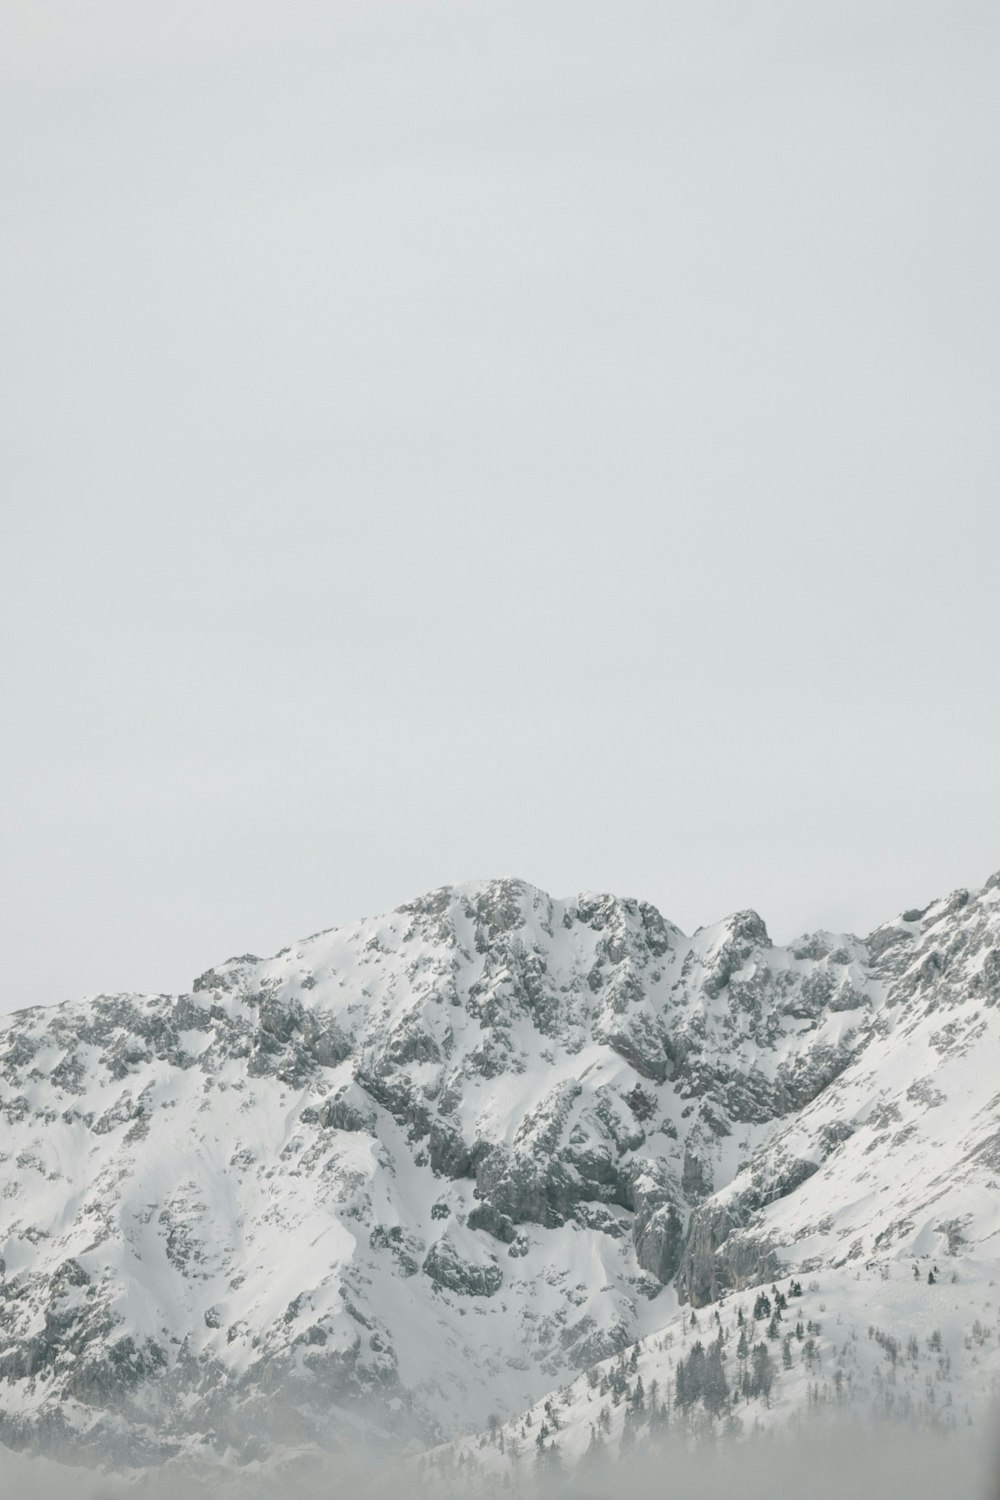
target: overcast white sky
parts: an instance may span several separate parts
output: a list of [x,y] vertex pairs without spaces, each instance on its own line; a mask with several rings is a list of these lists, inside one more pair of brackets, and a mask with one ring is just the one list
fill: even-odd
[[219,0],[6,0],[0,16],[0,354],[2,369],[2,1009],[103,989],[179,989],[209,963],[380,910],[438,884],[515,873],[559,895],[594,887],[650,898],[687,930],[753,904],[780,941],[816,924],[860,929],[1000,867],[1000,459],[999,11],[994,0],[464,3]]

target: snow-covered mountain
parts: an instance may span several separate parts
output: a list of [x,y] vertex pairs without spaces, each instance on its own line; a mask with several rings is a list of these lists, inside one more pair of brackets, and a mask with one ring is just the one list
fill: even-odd
[[[705,1344],[723,1329],[728,1389],[739,1384],[738,1310],[759,1335],[744,1288],[802,1286],[802,1318],[823,1330],[789,1341],[762,1411],[787,1413],[811,1399],[847,1319],[880,1372],[887,1342],[943,1338],[963,1409],[993,1370],[997,1327],[990,1285],[1000,1268],[1000,875],[974,895],[964,891],[879,927],[867,940],[821,932],[777,948],[753,911],[686,936],[646,903],[600,895],[557,901],[517,880],[442,889],[382,917],[308,938],[267,961],[244,955],[202,975],[185,996],[116,995],[14,1013],[0,1029],[0,1443],[59,1456],[144,1464],[181,1452],[256,1456],[286,1445],[333,1445],[354,1429],[426,1446],[457,1439],[447,1454],[502,1465],[523,1441],[529,1407],[556,1401],[569,1459],[591,1447],[597,1399],[624,1363],[631,1439],[657,1422],[635,1414],[635,1379],[672,1392],[697,1317]],[[872,1392],[875,1378],[861,1357],[834,1385]],[[602,1440],[625,1432],[624,1410],[597,1423]],[[911,1354],[907,1369],[934,1378]]]

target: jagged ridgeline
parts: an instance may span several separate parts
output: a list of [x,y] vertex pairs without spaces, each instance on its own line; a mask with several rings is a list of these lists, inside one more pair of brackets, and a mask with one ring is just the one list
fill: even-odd
[[[185,996],[116,995],[14,1013],[1,1031],[0,1440],[7,1446],[142,1465],[183,1451],[261,1456],[283,1445],[336,1444],[346,1431],[429,1445],[506,1421],[604,1361],[740,1290],[829,1269],[884,1285],[882,1270],[944,1262],[962,1285],[985,1285],[1000,1247],[1000,877],[972,896],[964,891],[882,926],[866,940],[819,931],[781,949],[749,910],[688,937],[646,903],[597,894],[559,902],[517,880],[442,889],[386,915],[310,938],[265,961],[244,955],[202,975]],[[724,1321],[702,1340],[708,1360]]]

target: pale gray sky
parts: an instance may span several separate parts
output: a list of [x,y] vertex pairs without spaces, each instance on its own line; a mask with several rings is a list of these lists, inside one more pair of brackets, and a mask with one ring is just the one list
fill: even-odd
[[211,962],[383,909],[437,884],[516,873],[560,895],[597,887],[649,898],[686,929],[754,904],[780,940],[816,924],[860,929],[1000,866],[998,636],[1000,12],[992,0],[765,0],[308,3],[304,0],[7,0],[0,16],[0,337],[3,490],[2,1009],[105,988],[180,988]]

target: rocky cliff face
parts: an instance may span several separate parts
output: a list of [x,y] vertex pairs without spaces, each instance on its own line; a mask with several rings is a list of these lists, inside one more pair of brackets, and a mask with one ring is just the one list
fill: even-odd
[[[516,880],[442,889],[385,916],[308,939],[267,961],[244,955],[200,976],[186,996],[114,996],[14,1014],[0,1032],[0,1105],[4,1118],[0,1212],[0,1441],[62,1454],[111,1449],[124,1462],[206,1447],[251,1456],[279,1443],[329,1442],[353,1422],[430,1442],[519,1411],[568,1378],[660,1326],[682,1299],[699,1305],[793,1264],[904,1249],[933,1222],[968,1244],[980,1222],[968,1196],[1000,1166],[998,1102],[980,1085],[1000,999],[1000,879],[973,897],[964,892],[882,927],[866,941],[819,932],[778,949],[753,911],[687,937],[646,903],[596,895],[559,902]],[[936,1187],[920,1171],[945,1120]],[[872,1207],[859,1213],[856,1189],[865,1182]]]

